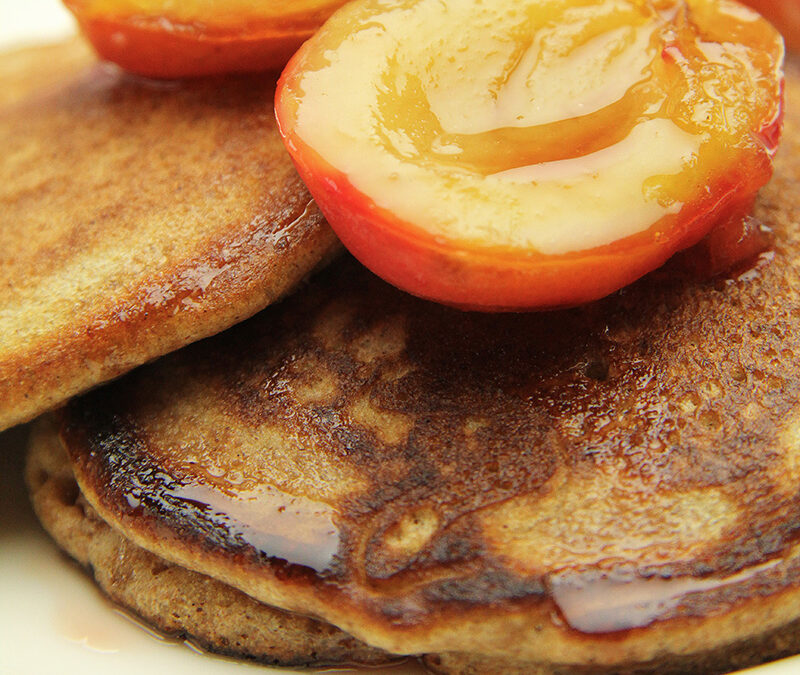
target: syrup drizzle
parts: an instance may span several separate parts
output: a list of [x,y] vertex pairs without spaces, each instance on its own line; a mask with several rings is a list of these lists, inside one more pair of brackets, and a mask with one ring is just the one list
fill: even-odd
[[158,470],[144,474],[136,474],[136,480],[123,492],[129,507],[135,512],[145,509],[182,522],[191,524],[194,530],[212,539],[216,545],[225,548],[250,547],[269,557],[283,560],[290,564],[308,567],[320,573],[329,570],[339,548],[340,532],[335,522],[335,513],[331,505],[302,496],[287,493],[271,485],[261,485],[247,490],[227,480],[224,489],[196,480],[178,480]]
[[290,563],[305,566],[321,572],[329,568],[339,548],[340,533],[333,519],[335,513],[329,505],[300,496],[290,495],[272,486],[260,486],[256,489],[227,494],[204,484],[190,483],[171,487],[168,492],[172,499],[182,501],[199,510],[216,525],[224,528],[235,538],[272,557],[283,559]]
[[611,575],[590,579],[581,579],[579,575],[567,572],[552,577],[549,582],[552,596],[562,616],[569,626],[583,633],[592,634],[609,633],[648,626],[676,609],[686,597],[692,594],[709,592],[745,583],[776,567],[781,561],[775,560],[742,571],[726,577],[697,578],[693,577],[646,577],[629,578]]

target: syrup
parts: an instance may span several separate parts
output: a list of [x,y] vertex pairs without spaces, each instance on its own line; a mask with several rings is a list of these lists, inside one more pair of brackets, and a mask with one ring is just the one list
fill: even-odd
[[678,263],[695,278],[705,280],[726,274],[732,277],[739,277],[750,271],[761,262],[766,260],[767,255],[774,242],[773,232],[757,218],[739,213],[735,213],[730,216],[722,219],[704,239],[693,247],[680,254]]
[[564,573],[553,576],[549,583],[553,599],[563,618],[570,627],[583,633],[592,634],[609,633],[648,626],[662,618],[667,618],[688,596],[698,593],[705,593],[750,582],[779,565],[781,561],[777,560],[750,568],[726,577],[633,577],[626,575],[615,576],[611,574],[599,578],[581,579],[579,575]]
[[300,496],[289,495],[271,486],[260,486],[256,489],[228,495],[208,486],[200,484],[178,485],[169,492],[173,498],[191,503],[211,517],[218,526],[226,528],[229,533],[271,557],[283,559],[290,563],[309,567],[319,572],[328,569],[339,548],[340,536],[338,528],[334,523],[334,511],[329,505]]
[[225,481],[223,488],[195,480],[179,481],[161,471],[139,471],[124,491],[125,499],[133,512],[138,513],[145,509],[160,514],[168,519],[173,517],[191,525],[193,529],[226,549],[249,547],[266,556],[309,568],[321,573],[330,568],[339,549],[340,533],[333,508],[326,503],[287,493],[272,485],[262,485],[249,489],[235,482]]

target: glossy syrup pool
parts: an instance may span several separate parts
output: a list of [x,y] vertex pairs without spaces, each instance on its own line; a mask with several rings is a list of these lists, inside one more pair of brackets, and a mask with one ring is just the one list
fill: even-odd
[[620,575],[595,576],[582,578],[578,575],[562,574],[550,579],[550,588],[553,599],[566,623],[573,629],[589,634],[602,634],[649,626],[660,619],[668,618],[677,608],[693,594],[717,591],[755,581],[780,565],[779,559],[725,576],[711,576],[706,578],[675,576],[671,577]]
[[229,494],[200,483],[176,484],[164,493],[164,498],[181,502],[199,511],[216,525],[227,530],[229,534],[271,557],[282,559],[291,564],[301,565],[322,572],[329,569],[338,550],[340,541],[339,530],[334,521],[334,510],[327,504],[288,494],[268,485]]
[[216,468],[212,470],[191,465],[189,469],[171,470],[154,462],[134,444],[130,447],[123,445],[100,451],[108,482],[122,499],[121,505],[134,518],[151,517],[190,533],[196,539],[227,553],[247,552],[310,569],[321,575],[332,569],[340,547],[341,536],[334,509],[327,503],[298,494],[287,493],[277,486],[264,481],[245,479],[240,472]]

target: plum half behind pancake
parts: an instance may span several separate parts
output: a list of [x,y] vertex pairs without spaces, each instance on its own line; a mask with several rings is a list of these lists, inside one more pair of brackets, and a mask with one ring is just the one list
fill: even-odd
[[[272,107],[276,74],[155,84],[87,60],[84,45],[74,42],[33,50],[0,56],[0,87],[9,82],[13,93],[0,110],[0,337],[0,429],[25,421],[78,393],[156,357],[221,330],[248,317],[285,294],[340,247],[293,168],[277,133]],[[42,85],[32,91],[21,85],[17,65],[28,68],[27,78]]]
[[437,669],[448,672],[620,672],[627,669],[718,672],[797,649],[800,613],[800,459],[800,298],[800,224],[800,79],[796,62],[788,63],[785,144],[755,212],[774,231],[774,246],[744,275],[702,283],[664,273],[655,274],[603,301],[570,311],[524,316],[474,316],[415,300],[387,286],[351,262],[334,267],[299,294],[226,333],[183,350],[68,405],[60,433],[83,493],[104,520],[136,544],[182,566],[214,577],[267,604],[323,618],[368,643],[395,653],[427,653]]

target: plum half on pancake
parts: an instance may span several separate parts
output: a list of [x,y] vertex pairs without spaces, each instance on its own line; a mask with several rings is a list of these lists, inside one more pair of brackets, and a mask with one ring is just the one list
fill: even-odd
[[[800,634],[800,285],[800,184],[800,80],[796,63],[789,63],[785,144],[755,212],[774,232],[774,246],[745,273],[702,283],[680,275],[676,264],[604,300],[574,310],[530,315],[491,316],[462,313],[418,300],[393,289],[349,261],[330,268],[299,293],[225,333],[182,350],[70,403],[59,415],[59,432],[44,430],[34,438],[28,475],[45,526],[64,542],[53,514],[87,503],[120,537],[162,559],[242,592],[264,605],[322,619],[375,648],[394,654],[425,654],[429,667],[448,673],[718,672],[796,651]],[[71,470],[47,459],[65,450],[80,489],[70,486]],[[230,640],[215,647],[231,652]]]
[[[8,82],[10,92],[0,111],[0,335],[0,430],[29,419],[78,393],[152,359],[241,321],[290,291],[293,286],[340,247],[296,173],[278,135],[272,109],[276,74],[155,84],[128,76],[115,68],[91,63],[82,44],[76,42],[0,57],[0,89]],[[25,82],[19,76],[19,67],[25,68]]]

